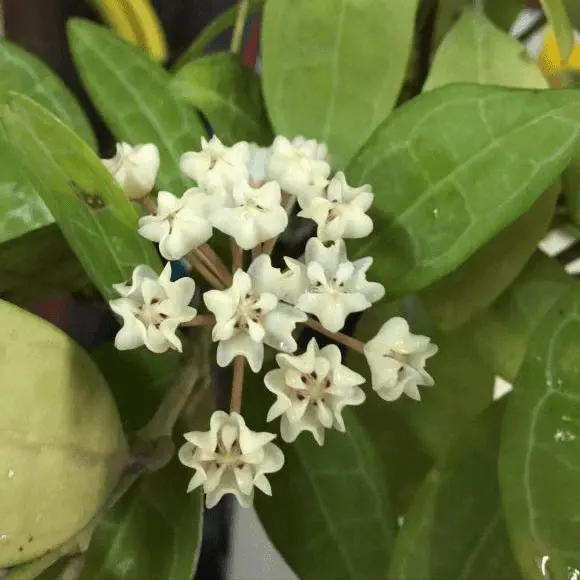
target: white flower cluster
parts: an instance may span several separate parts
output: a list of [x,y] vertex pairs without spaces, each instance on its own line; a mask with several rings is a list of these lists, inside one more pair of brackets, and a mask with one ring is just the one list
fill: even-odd
[[[419,401],[419,386],[434,385],[425,368],[427,359],[438,351],[428,337],[412,334],[406,321],[398,316],[386,322],[374,338],[364,345],[339,333],[349,314],[368,309],[386,294],[382,284],[366,280],[373,261],[370,257],[349,261],[344,239],[363,238],[373,231],[373,223],[367,213],[374,199],[370,185],[351,187],[341,171],[332,176],[326,145],[299,137],[291,141],[278,135],[269,149],[243,142],[227,147],[216,137],[202,141],[201,151],[184,153],[179,167],[198,184],[179,196],[160,190],[153,212],[139,219],[139,233],[159,245],[160,254],[168,260],[178,260],[202,250],[216,229],[231,237],[243,259],[243,250],[252,250],[253,259],[246,271],[237,262],[223,284],[202,294],[217,347],[217,365],[225,367],[241,356],[256,374],[263,366],[265,345],[277,349],[277,368],[265,374],[265,387],[277,397],[267,415],[268,422],[280,418],[280,433],[284,442],[293,442],[303,430],[311,433],[318,444],[323,445],[325,429],[345,430],[342,408],[362,404],[367,396],[361,387],[366,379],[342,364],[341,352],[335,344],[321,348],[313,338],[303,354],[292,355],[298,348],[293,333],[299,323],[310,324],[341,343],[355,345],[369,363],[372,388],[385,401],[392,401],[404,394]],[[179,454],[181,462],[195,470],[188,491],[203,486],[208,507],[216,504],[225,493],[233,493],[242,505],[251,505],[254,487],[270,495],[271,491],[266,475],[283,468],[283,453],[272,441],[276,435],[249,431],[237,407],[229,414],[219,410],[213,414],[209,432],[189,432]],[[121,350],[143,346],[158,354],[170,349],[181,350],[178,326],[195,322],[198,311],[190,306],[196,286],[190,277],[171,282],[169,263],[159,276],[146,266],[136,267],[130,284],[114,285],[121,297],[110,302],[112,310],[124,320],[114,344]],[[119,144],[115,159],[103,161],[130,199],[140,200],[152,192],[160,162],[156,146]],[[273,267],[267,247],[286,229],[293,198],[300,204],[299,216],[315,221],[318,235],[308,241],[302,259],[284,257],[284,269]]]

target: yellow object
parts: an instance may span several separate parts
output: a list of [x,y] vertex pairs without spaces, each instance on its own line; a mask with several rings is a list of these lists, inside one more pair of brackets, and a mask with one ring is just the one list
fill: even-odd
[[580,72],[580,43],[576,40],[573,50],[567,61],[562,61],[556,38],[552,28],[548,27],[544,37],[544,42],[542,51],[539,57],[539,64],[543,74],[549,79],[552,86],[563,86],[566,73],[573,72]]
[[149,0],[91,0],[103,20],[113,28],[126,40],[145,49],[152,58],[159,62],[164,62],[167,58],[168,52],[166,40],[162,26]]

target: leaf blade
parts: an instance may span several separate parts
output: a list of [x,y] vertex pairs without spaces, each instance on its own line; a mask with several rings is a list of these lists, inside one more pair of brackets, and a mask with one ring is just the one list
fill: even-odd
[[548,88],[548,84],[541,72],[537,63],[525,55],[520,43],[508,34],[496,28],[479,10],[468,8],[447,34],[436,53],[423,91],[427,91],[456,82],[487,84],[518,88]]
[[133,144],[154,143],[159,147],[161,162],[157,183],[159,188],[180,195],[191,183],[180,175],[179,160],[183,152],[199,149],[201,137],[207,135],[197,115],[172,95],[170,88],[171,76],[140,49],[122,40],[112,31],[87,21],[72,19],[68,26],[69,43],[77,68],[92,99],[118,140]]
[[[454,85],[426,93],[403,106],[378,129],[349,166],[347,173],[352,183],[371,183],[376,191],[374,217],[383,227],[366,240],[356,244],[356,256],[375,255],[383,282],[395,295],[420,289],[456,268],[492,236],[523,213],[555,179],[571,158],[578,136],[580,113],[575,91],[525,91],[473,85]],[[507,154],[513,170],[507,175],[498,169]],[[390,248],[389,253],[377,251],[378,248]]]
[[4,39],[0,39],[0,102],[5,103],[9,97],[9,92],[14,91],[28,96],[42,105],[58,117],[88,143],[92,148],[96,150],[96,140],[88,120],[79,104],[62,81],[44,62],[12,43]]
[[218,53],[191,61],[180,68],[173,78],[172,85],[175,94],[201,111],[208,120],[214,131],[226,145],[232,145],[238,141],[250,141],[262,145],[269,145],[273,138],[263,103],[259,76],[252,70],[243,66],[235,55],[228,53]]
[[11,141],[18,149],[31,174],[46,186],[39,190],[44,200],[87,273],[105,298],[110,298],[116,295],[111,285],[129,279],[135,266],[141,264],[148,265],[157,270],[161,268],[160,260],[152,244],[140,237],[137,232],[138,213],[126,198],[102,163],[83,141],[68,128],[40,106],[23,96],[14,95],[4,111],[2,121]]
[[570,21],[568,15],[564,0],[540,0],[540,3],[548,18],[548,19],[554,30],[558,44],[561,57],[563,61],[566,61],[572,52],[574,44],[574,35],[572,26]]
[[[373,130],[392,110],[404,79],[406,66],[410,53],[417,2],[412,0],[402,3],[395,0],[316,0],[269,0],[264,8],[262,40],[264,91],[267,108],[275,131],[290,138],[301,134],[327,143],[336,168],[343,168]],[[381,52],[375,50],[374,45],[359,41],[364,36],[382,38],[388,43]],[[389,26],[389,22],[398,22],[396,27]],[[307,106],[296,106],[305,101]]]
[[[92,580],[118,580],[130,578],[169,578],[177,580],[190,580],[195,569],[201,545],[203,514],[203,496],[199,491],[186,495],[187,471],[175,460],[162,470],[144,477],[121,501],[108,511],[103,521],[95,532],[91,541],[81,579]],[[152,550],[152,546],[166,548]]]
[[580,556],[577,549],[580,532],[580,502],[573,490],[577,479],[580,423],[579,387],[580,383],[580,295],[577,283],[553,308],[542,321],[532,338],[514,386],[514,393],[508,405],[500,452],[499,470],[502,498],[511,539],[523,573],[528,578],[542,578],[541,566],[547,567],[551,578],[558,580],[568,577],[580,568]]
[[530,337],[541,320],[561,297],[568,291],[573,280],[557,262],[537,251],[511,286],[492,304],[469,323],[465,330],[472,336],[476,348],[483,359],[493,368],[494,372],[508,381],[515,380],[526,350]]
[[514,580],[519,577],[517,564],[510,548],[505,523],[502,514],[496,465],[504,407],[503,401],[489,409],[465,430],[446,455],[431,471],[407,514],[396,543],[392,565],[388,577],[394,580],[412,580],[418,578],[456,578],[462,580]]

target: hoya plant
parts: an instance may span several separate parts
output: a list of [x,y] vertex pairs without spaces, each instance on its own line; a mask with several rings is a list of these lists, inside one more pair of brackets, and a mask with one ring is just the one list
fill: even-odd
[[[572,87],[555,90],[507,29],[522,7],[517,0],[477,3],[419,0],[244,0],[209,26],[171,70],[106,28],[81,19],[68,22],[69,49],[88,94],[117,143],[98,144],[82,109],[58,78],[40,61],[8,42],[0,43],[1,124],[0,217],[0,578],[190,580],[198,560],[204,511],[228,496],[244,508],[254,507],[269,538],[299,579],[570,579],[580,577],[580,292],[575,278],[537,246],[553,228],[565,229],[572,241],[580,227],[580,92]],[[118,321],[113,341],[89,352],[24,307],[47,295],[82,290]],[[239,51],[247,14],[262,9],[261,74],[243,66]],[[573,48],[573,28],[561,0],[542,1],[564,63]],[[212,37],[234,25],[231,52],[204,54]],[[514,391],[498,400],[493,389],[499,377],[511,384]]]

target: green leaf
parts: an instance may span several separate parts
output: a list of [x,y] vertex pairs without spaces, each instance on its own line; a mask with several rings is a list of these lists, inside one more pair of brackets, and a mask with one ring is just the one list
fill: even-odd
[[427,80],[423,90],[428,91],[448,84],[460,82],[467,83],[491,84],[501,86],[523,88],[547,88],[548,84],[535,61],[527,56],[521,44],[505,32],[497,28],[478,9],[467,9],[462,16],[445,37],[437,51]]
[[108,512],[92,538],[82,575],[80,580],[138,580],[150,579],[192,580],[201,545],[203,512],[203,497],[200,491],[186,494],[189,472],[175,460],[170,465],[160,471],[145,477],[117,504]]
[[129,279],[135,266],[142,264],[148,265],[157,270],[161,269],[160,261],[153,245],[137,234],[138,213],[126,198],[100,160],[80,138],[43,108],[22,95],[14,95],[4,110],[2,120],[10,141],[16,148],[30,172],[42,186],[39,192],[89,276],[104,297],[109,298],[115,295],[111,285]]
[[472,337],[480,355],[493,368],[494,372],[509,381],[514,381],[521,364],[531,335],[544,315],[551,309],[558,299],[568,291],[573,280],[559,263],[537,252],[511,286],[488,308],[470,322],[465,328],[465,332]]
[[208,120],[212,128],[224,143],[230,145],[239,141],[255,142],[261,145],[268,145],[272,142],[273,136],[265,110],[261,92],[260,77],[251,69],[243,66],[235,55],[228,53],[219,53],[187,62],[174,76],[172,86],[175,94],[201,111]]
[[565,0],[539,0],[551,26],[553,27],[562,60],[566,61],[572,52],[574,44],[574,34],[572,26],[568,16],[565,4]]
[[36,230],[54,222],[54,218],[31,183],[23,166],[7,141],[0,137],[0,243],[16,238],[30,231]]
[[[303,433],[293,444],[284,444],[280,439],[275,440],[285,453],[285,466],[270,478],[273,494],[271,498],[262,494],[256,495],[255,505],[262,523],[269,537],[291,567],[302,580],[353,579],[385,578],[391,548],[394,541],[395,523],[381,461],[366,430],[348,408],[343,414],[346,424],[346,432],[326,431],[324,447],[319,447],[308,433]],[[255,375],[244,386],[244,411],[250,428],[256,430],[276,431],[279,424],[265,424],[266,409],[274,402],[272,395],[261,386],[260,375]]]
[[494,301],[514,280],[522,270],[535,251],[539,242],[545,235],[551,222],[557,199],[559,187],[554,187],[539,198],[529,210],[483,246],[460,267],[424,290],[420,295],[431,314],[443,330],[455,328],[463,324]]
[[180,362],[180,355],[173,351],[160,355],[155,354],[143,348],[129,351],[118,351],[113,344],[106,344],[91,352],[92,357],[107,380],[119,409],[125,432],[134,431],[144,426],[153,415],[158,407],[163,396],[173,381],[177,378]]
[[[351,183],[372,183],[376,195],[374,206],[375,231],[370,237],[356,244],[355,256],[374,256],[374,270],[393,296],[422,288],[455,269],[488,240],[527,210],[566,167],[574,151],[580,126],[580,100],[576,91],[525,91],[473,85],[454,85],[423,94],[399,109],[378,129],[349,166],[347,173]],[[502,169],[508,159],[510,168],[508,173]]]
[[564,0],[564,4],[566,8],[567,13],[572,23],[575,28],[580,28],[580,4],[575,0]]
[[[538,326],[532,337],[522,366],[517,377],[504,421],[499,466],[501,494],[510,538],[524,576],[529,579],[542,579],[548,576],[553,580],[566,580],[577,575],[580,568],[580,497],[577,492],[577,476],[580,465],[580,292],[578,285],[558,302]],[[545,574],[541,572],[542,567],[548,570]]]
[[180,194],[191,185],[181,174],[179,168],[179,159],[184,152],[200,149],[200,138],[206,135],[204,128],[196,114],[171,93],[171,75],[153,61],[138,47],[128,43],[106,28],[84,20],[72,19],[68,26],[70,48],[80,75],[94,103],[118,140],[133,144],[154,143],[159,147],[161,164],[157,182],[158,188]]
[[[174,66],[174,70],[178,70],[187,63],[202,56],[205,50],[211,42],[213,40],[234,25],[238,11],[238,5],[235,5],[215,18],[198,34],[193,42],[178,60]],[[265,0],[249,0],[248,16],[260,10],[264,4]]]
[[[291,138],[299,134],[325,142],[328,146],[335,168],[343,168],[373,131],[393,109],[404,79],[412,44],[417,0],[272,0],[265,5],[262,30],[263,84],[267,109],[276,132]],[[369,42],[364,40],[373,39],[378,42]]]
[[[417,491],[433,464],[432,458],[424,449],[423,443],[412,429],[406,418],[389,404],[385,403],[372,391],[369,382],[364,387],[368,397],[365,403],[352,409],[352,412],[364,427],[379,455],[384,479],[388,481],[394,508],[399,515],[405,514]],[[367,360],[358,352],[346,350],[344,364],[367,379],[370,375]],[[381,304],[381,317],[404,316],[405,304],[403,300],[387,304]],[[360,326],[365,326],[366,322],[363,318],[357,325],[360,333]]]
[[505,406],[503,402],[493,406],[465,430],[442,460],[430,473],[405,518],[404,524],[399,533],[388,578],[392,580],[443,579],[480,580],[516,580],[519,576],[517,564],[511,552],[500,501],[497,465],[501,425]]
[[580,156],[575,156],[563,175],[562,180],[564,192],[570,216],[573,222],[578,226],[580,226]]
[[63,82],[44,62],[10,42],[0,38],[0,104],[6,103],[9,99],[9,92],[13,91],[28,96],[46,108],[72,129],[94,149],[96,149],[96,141],[90,125],[81,107]]
[[88,284],[85,272],[56,225],[52,224],[0,244],[0,298],[21,306],[28,306],[38,301],[52,296],[77,290]]
[[525,8],[525,4],[524,0],[487,0],[484,5],[486,13],[490,20],[504,30],[509,31],[519,15],[521,11]]
[[[429,335],[433,342],[439,346],[439,352],[427,361],[427,370],[432,376],[435,382],[435,386],[421,388],[421,403],[405,397],[387,405],[406,418],[426,453],[435,458],[441,457],[454,437],[463,429],[485,408],[492,402],[494,375],[491,370],[481,359],[473,347],[470,338],[462,329],[447,333],[437,332],[419,302],[409,300],[403,313],[392,313],[389,304],[381,303],[374,305],[372,310],[362,316],[357,325],[355,336],[364,343],[374,337],[384,323],[394,315],[402,316],[407,319],[413,333]],[[384,404],[373,391],[369,395],[377,405]],[[358,372],[368,377],[370,372],[366,368]]]

